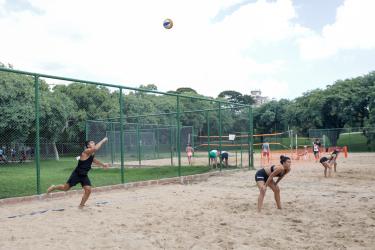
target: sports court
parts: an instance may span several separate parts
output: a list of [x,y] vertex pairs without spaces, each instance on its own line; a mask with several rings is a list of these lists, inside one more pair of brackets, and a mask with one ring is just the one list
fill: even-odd
[[[267,191],[263,211],[259,214],[256,210],[256,203],[259,192],[255,184],[254,177],[255,171],[246,171],[240,170],[215,177],[210,177],[208,181],[185,185],[179,184],[136,188],[98,193],[93,193],[86,209],[79,210],[77,206],[80,195],[76,195],[4,206],[0,207],[0,233],[1,249],[61,249],[62,244],[67,249],[267,249],[271,248],[294,249],[372,249],[375,244],[373,233],[375,226],[375,202],[374,171],[375,158],[373,153],[353,153],[347,158],[342,157],[338,159],[338,172],[333,178],[323,178],[323,169],[317,162],[293,160],[292,171],[280,185],[283,209],[277,211],[271,190]],[[46,211],[47,212],[30,215],[30,213]],[[24,215],[13,218],[7,218],[15,215]]]
[[195,249],[282,249],[354,249],[375,250],[375,41],[373,32],[375,0],[338,0],[324,1],[290,0],[134,1],[98,0],[92,1],[0,0],[0,26],[1,34],[0,59],[0,250],[49,249]]

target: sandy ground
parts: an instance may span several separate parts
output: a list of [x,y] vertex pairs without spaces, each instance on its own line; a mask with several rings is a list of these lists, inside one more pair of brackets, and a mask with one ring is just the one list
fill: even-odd
[[[255,171],[241,171],[216,177],[211,177],[208,181],[189,185],[176,185],[154,186],[124,190],[116,190],[105,193],[93,193],[88,202],[88,207],[82,210],[76,208],[81,198],[77,195],[5,206],[0,207],[0,249],[233,249],[375,249],[375,154],[350,154],[348,159],[339,158],[338,174],[328,179],[323,177],[323,169],[319,164],[294,160],[291,174],[280,183],[283,209],[277,211],[271,190],[267,190],[264,208],[261,214],[256,212],[256,203],[258,192],[254,179]],[[48,211],[31,215],[32,212]]]

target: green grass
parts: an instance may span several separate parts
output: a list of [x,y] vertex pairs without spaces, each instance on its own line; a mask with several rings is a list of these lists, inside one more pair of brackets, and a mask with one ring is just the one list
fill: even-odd
[[366,152],[375,151],[375,145],[367,144],[367,139],[363,134],[362,132],[356,132],[358,133],[353,132],[355,133],[341,133],[339,137],[337,143],[338,146],[346,146],[347,144],[349,152]]
[[[21,164],[15,163],[11,163],[6,165],[2,164],[0,166],[0,199],[12,197],[32,195],[36,194],[36,176],[35,163],[27,163]],[[43,194],[50,184],[61,184],[66,182],[77,163],[72,159],[62,159],[61,161],[47,160],[41,162],[41,167],[40,171],[41,179],[41,191]],[[125,169],[125,182],[131,182],[165,178],[178,176],[178,167],[163,166],[162,167],[148,168],[141,168]],[[121,174],[120,169],[106,169],[108,170],[94,168],[90,171],[89,176],[93,186],[94,187],[117,184],[121,184]],[[181,169],[181,175],[189,175],[203,173],[210,171],[210,168],[205,166],[183,166]],[[80,183],[73,189],[80,189]]]

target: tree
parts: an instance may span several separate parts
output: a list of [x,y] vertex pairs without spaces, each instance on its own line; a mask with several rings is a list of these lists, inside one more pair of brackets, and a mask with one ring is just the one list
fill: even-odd
[[255,101],[252,96],[248,95],[243,95],[239,92],[231,90],[227,90],[222,92],[218,95],[219,98],[223,98],[233,103],[238,104],[250,105],[255,103]]
[[149,84],[145,85],[140,85],[139,88],[141,89],[150,90],[157,91],[157,86],[154,84]]
[[31,132],[31,128],[35,126],[34,100],[35,102],[34,91],[34,80],[31,76],[17,75],[10,73],[0,72],[0,108],[1,112],[0,127],[0,141],[6,145],[6,149],[9,150],[12,142],[25,143]]
[[119,104],[119,91],[112,92],[112,94],[108,88],[102,86],[90,85],[79,83],[72,83],[68,85],[58,85],[52,90],[55,92],[64,94],[70,98],[75,104],[76,108],[74,118],[75,119],[69,122],[70,126],[69,125],[70,134],[74,134],[76,142],[83,142],[85,139],[86,122],[89,120],[103,119],[119,117],[120,113]]
[[73,101],[66,95],[62,93],[58,92],[50,92],[48,91],[41,94],[41,109],[40,120],[41,128],[40,132],[42,137],[52,144],[56,160],[59,160],[59,154],[56,145],[57,141],[69,127],[69,121],[75,119],[75,112],[77,108]]
[[180,88],[179,88],[175,91],[178,93],[191,93],[198,94],[197,91],[191,88],[187,87],[182,87]]

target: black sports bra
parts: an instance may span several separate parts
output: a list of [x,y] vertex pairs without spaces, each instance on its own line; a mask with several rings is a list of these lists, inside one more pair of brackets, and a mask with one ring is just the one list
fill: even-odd
[[[277,177],[281,177],[285,175],[285,170],[281,172],[277,175]],[[275,165],[272,165],[271,168],[271,173],[274,172]]]

